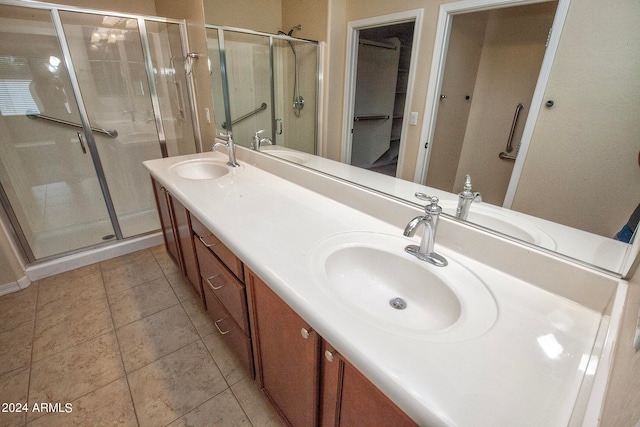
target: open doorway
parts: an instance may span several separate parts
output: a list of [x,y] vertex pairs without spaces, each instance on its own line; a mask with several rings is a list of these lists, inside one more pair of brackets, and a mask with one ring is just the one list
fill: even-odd
[[350,23],[345,92],[344,141],[342,156],[343,162],[395,177],[402,168],[402,156],[407,122],[406,117],[414,74],[415,44],[421,20],[421,11],[409,11],[405,13],[378,17]]
[[484,201],[508,207],[515,191],[535,122],[542,103],[542,97],[568,5],[565,0],[526,2],[516,0],[497,3],[491,0],[478,2],[463,1],[441,7],[423,130],[423,140],[427,142],[420,150],[414,180],[436,188],[455,193],[463,189],[465,175],[471,174],[474,187],[482,192]]

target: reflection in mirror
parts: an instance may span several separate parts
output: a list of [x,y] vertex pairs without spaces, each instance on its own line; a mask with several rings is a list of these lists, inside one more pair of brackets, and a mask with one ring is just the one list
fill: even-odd
[[553,23],[557,2],[542,3],[453,15],[451,26],[434,134],[427,173],[426,185],[450,192],[462,191],[466,174],[472,175],[475,187],[481,189],[483,201],[499,206],[503,204],[528,113],[544,56],[548,34]]
[[266,137],[280,146],[311,153],[316,152],[316,142],[318,54],[316,43],[291,37],[287,35],[271,35],[236,29],[232,30],[207,25],[207,52],[212,63],[211,78],[215,111],[228,112],[216,121],[217,133],[232,131],[235,143],[252,148],[257,131],[260,138]]
[[[514,133],[512,154],[518,154],[518,160],[510,163],[519,184],[508,186],[507,195],[493,198],[482,175],[489,167],[472,174],[474,190],[487,195],[484,201],[472,203],[468,220],[524,241],[612,272],[626,273],[625,266],[631,265],[637,254],[637,243],[633,246],[612,239],[626,223],[639,202],[628,190],[640,186],[640,172],[636,160],[638,149],[640,87],[637,83],[640,60],[640,31],[633,18],[637,7],[634,0],[615,0],[610,4],[588,0],[580,3],[572,3],[562,30],[550,36],[557,39],[557,50],[546,85],[539,96],[525,102]],[[417,184],[345,165],[334,161],[300,153],[293,161],[414,203],[413,192],[426,190]],[[455,168],[455,174],[449,178],[447,192],[432,187],[434,194],[441,198],[445,212],[454,215],[459,193],[464,187],[455,177],[470,172]],[[426,180],[438,167],[433,160],[427,164],[422,147],[416,162],[416,181],[430,182]],[[507,128],[498,139],[498,151],[490,153],[498,160],[498,153],[504,151],[514,116],[515,104],[503,115]],[[405,150],[405,165],[413,161]],[[452,13],[449,18],[463,19],[463,15]],[[431,49],[423,44],[419,56]],[[556,1],[540,8],[555,8]],[[568,2],[558,0],[559,10]],[[501,197],[509,210],[499,206]],[[286,152],[283,148],[275,146],[275,151]],[[445,104],[438,99],[435,103],[441,107]],[[448,94],[438,88],[437,95]],[[590,31],[593,27],[601,28],[598,32]],[[413,140],[414,147],[421,144]],[[476,96],[471,92],[470,101]]]

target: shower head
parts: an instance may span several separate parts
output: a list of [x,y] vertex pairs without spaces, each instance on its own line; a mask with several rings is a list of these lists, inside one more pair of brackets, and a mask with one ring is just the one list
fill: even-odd
[[292,36],[292,35],[295,30],[300,31],[302,28],[301,24],[298,24],[298,25],[291,28],[287,34],[288,36]]

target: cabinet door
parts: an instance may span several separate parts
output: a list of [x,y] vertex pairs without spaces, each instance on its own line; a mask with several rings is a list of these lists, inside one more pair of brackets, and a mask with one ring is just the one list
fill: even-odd
[[252,335],[254,343],[254,352],[256,359],[256,372],[258,381],[266,394],[290,425],[297,427],[316,426],[318,421],[319,389],[319,347],[320,339],[316,332],[266,285],[248,270],[246,275],[249,292]]
[[154,179],[152,177],[152,183],[162,230],[166,249],[173,262],[183,271],[182,261],[179,252],[177,239],[175,234],[173,221],[168,200],[168,194],[164,188]]
[[324,357],[322,363],[323,376],[322,405],[322,414],[321,423],[322,427],[354,426],[383,427],[418,427],[413,421],[351,364],[325,342],[323,346]]
[[178,242],[182,255],[183,269],[183,273],[202,297],[203,294],[200,279],[199,269],[196,257],[189,213],[187,209],[177,200],[168,193],[168,198],[172,209],[175,222],[175,229]]

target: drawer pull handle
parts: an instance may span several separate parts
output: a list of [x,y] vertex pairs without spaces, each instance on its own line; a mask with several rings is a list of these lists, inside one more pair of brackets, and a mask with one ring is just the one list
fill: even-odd
[[301,334],[304,339],[308,339],[312,331],[312,329],[301,328]]
[[231,330],[223,331],[222,331],[218,325],[221,322],[227,319],[225,318],[221,319],[220,319],[214,322],[214,324],[216,328],[221,335],[225,335],[229,333],[230,331]]
[[[208,248],[210,248],[217,245],[217,243],[212,243],[210,244],[204,241],[203,237],[198,236],[199,240]],[[208,235],[207,237],[209,237]]]
[[217,274],[205,279],[210,286],[213,290],[218,290],[224,287],[224,282],[222,285],[218,286],[217,287],[212,284],[210,280],[220,276],[220,274]]

